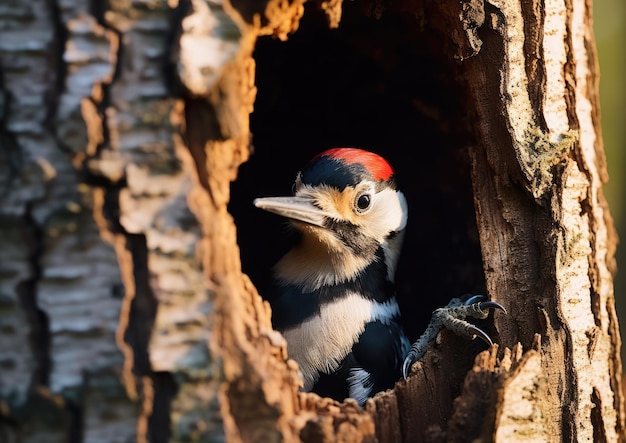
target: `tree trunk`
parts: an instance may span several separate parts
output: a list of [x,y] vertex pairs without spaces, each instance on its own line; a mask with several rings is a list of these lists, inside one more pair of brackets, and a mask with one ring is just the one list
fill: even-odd
[[[624,433],[619,330],[613,300],[614,253],[617,240],[601,186],[607,180],[601,133],[590,0],[531,2],[481,1],[242,1],[3,1],[0,5],[0,429],[2,442],[209,441],[398,442],[431,441],[622,441]],[[252,207],[252,198],[288,192],[299,166],[322,149],[343,144],[378,150],[393,163],[410,208],[408,232],[398,271],[398,297],[408,335],[416,340],[434,309],[464,292],[483,292],[506,307],[482,325],[497,342],[489,350],[443,331],[409,378],[359,407],[351,400],[340,403],[299,392],[297,365],[287,359],[284,338],[271,327],[269,305],[263,298],[271,266],[287,247],[282,224]]]

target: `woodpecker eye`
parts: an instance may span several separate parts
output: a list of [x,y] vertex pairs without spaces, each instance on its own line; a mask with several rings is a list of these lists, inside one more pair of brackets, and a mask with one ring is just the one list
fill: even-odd
[[361,213],[366,212],[369,208],[371,204],[371,195],[367,193],[364,193],[359,195],[356,199],[355,204],[355,211],[359,213]]

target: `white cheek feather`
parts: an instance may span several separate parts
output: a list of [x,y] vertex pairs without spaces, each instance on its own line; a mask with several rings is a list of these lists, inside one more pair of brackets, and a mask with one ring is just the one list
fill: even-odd
[[374,195],[371,210],[362,216],[362,220],[359,224],[362,229],[367,230],[368,235],[378,239],[381,243],[387,235],[391,232],[403,230],[407,225],[408,209],[406,200],[402,192],[389,189],[385,189]]
[[309,391],[313,386],[320,372],[329,373],[335,371],[364,330],[366,323],[377,320],[387,323],[393,317],[399,315],[399,309],[395,299],[383,303],[379,303],[365,299],[355,292],[336,301],[322,305],[319,314],[295,327],[284,331],[283,334],[288,344],[288,356],[298,362],[304,381],[304,390]]
[[398,263],[404,237],[404,231],[400,231],[395,237],[382,244],[383,249],[385,257],[385,262],[387,266],[387,275],[389,280],[393,282],[395,279],[396,264]]
[[[361,223],[361,229],[367,229],[367,235],[376,238],[384,250],[389,280],[394,282],[395,276],[395,268],[398,261],[408,217],[408,211],[406,199],[400,191],[394,191],[390,189],[385,189],[380,192],[375,194],[371,211],[363,215],[363,220]],[[389,239],[386,237],[392,232],[397,232],[396,237]]]

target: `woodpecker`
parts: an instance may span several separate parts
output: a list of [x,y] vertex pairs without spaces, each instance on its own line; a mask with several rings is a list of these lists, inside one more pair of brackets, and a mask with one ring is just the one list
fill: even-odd
[[273,268],[276,293],[271,298],[273,327],[282,333],[286,340],[288,356],[298,362],[303,380],[303,389],[342,401],[349,396],[362,405],[377,392],[392,388],[399,379],[408,375],[412,363],[420,358],[441,328],[448,328],[461,335],[477,336],[491,344],[488,334],[465,321],[466,317],[484,318],[490,308],[504,308],[480,296],[453,300],[448,306],[437,311],[423,336],[412,346],[400,323],[400,310],[395,296],[394,277],[408,217],[407,202],[402,192],[397,189],[394,170],[388,161],[376,153],[356,148],[333,148],[318,154],[297,174],[292,196],[256,198],[253,203],[256,207],[287,218],[300,235],[298,243],[281,258]]

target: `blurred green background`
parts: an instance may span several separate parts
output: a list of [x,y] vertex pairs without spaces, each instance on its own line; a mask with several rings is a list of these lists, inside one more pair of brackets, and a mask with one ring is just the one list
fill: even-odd
[[[621,242],[617,250],[618,271],[615,282],[616,303],[621,329],[622,341],[626,343],[626,197],[626,87],[626,0],[594,0],[594,26],[600,66],[600,84],[601,122],[610,180],[604,188]],[[622,361],[626,363],[626,348],[622,346]]]

